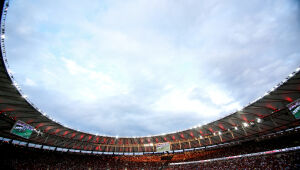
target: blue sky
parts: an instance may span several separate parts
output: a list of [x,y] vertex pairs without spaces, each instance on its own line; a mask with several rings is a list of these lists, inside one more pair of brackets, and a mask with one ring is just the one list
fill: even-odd
[[211,0],[187,0],[183,1],[159,0],[132,0],[118,1],[92,0],[83,3],[78,0],[15,0],[10,3],[6,26],[6,45],[8,61],[13,74],[30,101],[56,120],[68,126],[88,132],[116,136],[142,136],[172,132],[207,123],[220,118],[233,112],[259,97],[286,77],[298,67],[300,62],[300,24],[299,1],[293,0],[242,1],[238,0],[221,1]]

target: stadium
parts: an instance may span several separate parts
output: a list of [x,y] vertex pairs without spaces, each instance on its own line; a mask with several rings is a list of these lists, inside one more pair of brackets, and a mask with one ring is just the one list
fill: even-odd
[[204,125],[176,132],[159,135],[140,137],[131,137],[103,136],[79,131],[61,124],[50,118],[29,101],[15,82],[13,76],[7,68],[7,62],[5,46],[5,26],[6,16],[9,9],[9,1],[3,1],[1,5],[1,46],[0,83],[0,143],[2,157],[0,166],[6,169],[132,169],[262,169],[300,169],[300,67],[291,73],[288,77],[267,92],[261,97],[241,109],[222,118]]

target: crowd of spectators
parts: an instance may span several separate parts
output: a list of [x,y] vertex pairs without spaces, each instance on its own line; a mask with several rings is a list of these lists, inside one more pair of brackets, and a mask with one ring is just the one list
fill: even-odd
[[259,152],[296,146],[300,145],[300,132],[294,132],[278,136],[267,137],[264,139],[240,142],[236,145],[210,148],[205,148],[201,150],[181,153],[175,153],[147,155],[138,155],[132,156],[120,155],[88,154],[56,151],[40,149],[17,145],[7,142],[2,141],[0,144],[0,149],[1,155],[0,166],[5,168],[3,169],[26,169],[30,170],[41,169],[85,169],[89,170],[100,169],[170,169],[251,169],[259,168],[260,169],[292,169],[299,168],[299,152],[293,152],[277,154],[273,154],[262,156],[258,156],[215,161],[195,164],[186,164],[173,166],[169,163],[176,162],[197,161],[215,158],[219,158],[243,154]]
[[277,154],[258,156],[240,158],[224,160],[215,161],[202,163],[198,163],[181,165],[169,166],[165,168],[168,170],[176,170],[195,169],[208,170],[215,169],[213,170],[235,169],[252,170],[256,169],[271,170],[277,169],[284,170],[295,170],[300,169],[300,153],[298,152],[291,152],[289,153]]
[[[204,148],[200,150],[191,151],[182,153],[168,153],[167,155],[172,157],[171,162],[195,161],[200,160],[210,159],[230,156],[246,154],[251,153],[261,152],[270,150],[279,149],[296,146],[300,146],[300,135],[299,131],[291,131],[291,132],[280,135],[277,134],[276,136],[273,135],[258,139],[249,141],[239,142],[237,144],[218,147]],[[158,162],[161,160],[161,156],[165,155],[149,155],[147,156],[125,156],[119,159],[124,161],[147,162]]]

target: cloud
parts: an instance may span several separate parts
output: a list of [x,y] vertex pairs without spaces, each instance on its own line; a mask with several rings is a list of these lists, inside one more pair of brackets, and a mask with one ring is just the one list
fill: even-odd
[[37,86],[37,85],[34,81],[29,78],[26,78],[24,84],[28,86]]
[[23,90],[36,105],[60,122],[74,128],[100,134],[124,136],[143,136],[176,131],[215,120],[234,111],[263,94],[283,79],[297,67],[300,62],[300,27],[299,2],[294,0],[280,1],[262,1],[256,0],[247,2],[233,0],[225,2],[210,0],[198,1],[194,0],[182,1],[155,1],[138,0],[120,1],[94,0],[87,3],[80,1],[41,1],[37,2],[21,0],[10,4],[7,19],[6,44],[8,60],[15,77]]

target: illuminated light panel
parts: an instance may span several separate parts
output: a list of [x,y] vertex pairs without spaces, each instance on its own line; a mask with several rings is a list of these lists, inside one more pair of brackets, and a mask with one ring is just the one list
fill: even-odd
[[183,134],[182,132],[181,135],[180,135],[182,139],[186,139],[185,138]]
[[91,140],[92,136],[90,136],[89,135],[88,140]]
[[191,138],[192,137],[194,137],[194,135],[192,131],[190,133]]
[[68,134],[69,132],[70,131],[65,131],[63,135],[64,136]]
[[173,141],[177,140],[176,139],[174,135],[172,137]]
[[264,116],[258,113],[255,113],[255,115],[261,118],[265,117]]
[[219,122],[219,127],[223,130],[225,130],[224,126],[220,123]]
[[44,123],[40,123],[36,126],[36,130],[37,129],[42,126],[44,125]]
[[278,109],[276,108],[270,104],[267,104],[266,107],[271,109],[275,111]]
[[201,130],[199,130],[200,134],[203,134],[203,131]]
[[74,132],[71,137],[72,138],[74,138],[76,134],[75,132]]
[[53,128],[52,126],[48,126],[45,130],[45,132],[46,132]]
[[248,120],[246,116],[245,115],[241,115],[242,119],[246,122],[248,122]]
[[56,129],[54,133],[55,134],[59,133],[60,131],[60,129]]
[[286,98],[285,96],[285,100],[289,102],[293,102],[293,99],[287,96]]

